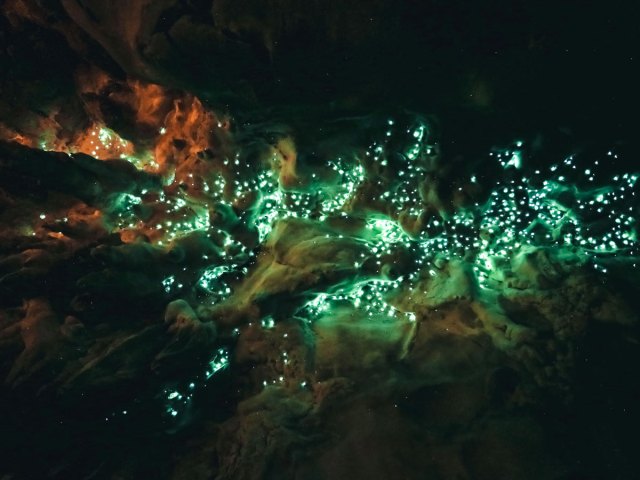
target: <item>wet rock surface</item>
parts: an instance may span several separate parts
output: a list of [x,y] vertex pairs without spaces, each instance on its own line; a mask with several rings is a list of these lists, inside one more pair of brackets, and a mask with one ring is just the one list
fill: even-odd
[[[627,55],[630,19],[615,11],[616,33],[586,5],[573,34],[591,29],[612,33],[600,44],[590,35],[578,46],[563,29],[538,17],[545,10],[520,3],[488,7],[453,5],[439,15],[433,3],[356,2],[347,10],[341,2],[217,2],[134,1],[124,6],[88,0],[66,0],[59,3],[4,1],[0,121],[0,396],[3,407],[0,473],[7,478],[328,479],[340,478],[527,479],[634,478],[636,470],[638,326],[638,159],[618,97],[598,96],[590,106],[567,115],[612,64],[625,73],[628,64],[611,59],[574,91],[567,85],[581,74],[594,51]],[[514,85],[550,58],[556,60],[523,83],[531,86],[559,64],[570,77],[526,95]],[[554,108],[561,119],[539,127],[540,111],[571,90]],[[619,93],[632,107],[631,76],[621,74]],[[614,113],[618,120],[596,129],[592,119]],[[579,49],[565,67],[559,48]],[[575,132],[555,128],[567,121]]]

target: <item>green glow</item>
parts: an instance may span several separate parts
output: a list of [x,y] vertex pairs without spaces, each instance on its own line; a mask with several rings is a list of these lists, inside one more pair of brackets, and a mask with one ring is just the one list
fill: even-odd
[[522,164],[522,160],[519,152],[514,152],[511,158],[506,164],[505,166],[512,166],[517,169],[521,168]]
[[221,278],[224,274],[230,272],[234,269],[235,265],[218,265],[207,268],[203,271],[198,281],[198,285],[209,294],[211,303],[216,303],[229,296],[232,292],[230,286],[225,282]]
[[202,376],[186,383],[180,388],[176,388],[164,391],[165,405],[165,412],[172,417],[176,417],[189,408],[196,390],[204,385],[217,373],[229,367],[230,362],[229,351],[225,348],[219,348],[210,360]]
[[228,367],[229,365],[229,354],[227,350],[223,348],[219,348],[215,356],[209,362],[209,367],[205,374],[205,379],[210,379],[213,375],[219,371]]
[[162,284],[166,293],[170,293],[175,282],[175,276],[169,276],[162,281]]
[[[498,290],[514,262],[539,249],[570,252],[598,273],[607,273],[606,261],[612,257],[631,259],[638,256],[636,208],[636,173],[619,174],[612,177],[602,173],[598,161],[591,165],[580,165],[580,159],[573,156],[559,160],[546,170],[529,170],[525,142],[517,141],[509,148],[495,149],[488,154],[500,177],[488,186],[485,172],[461,172],[452,188],[457,193],[473,185],[472,190],[490,190],[482,200],[455,202],[438,198],[433,159],[440,150],[431,140],[430,126],[415,120],[404,126],[400,120],[388,119],[373,139],[368,140],[362,149],[335,155],[301,173],[299,185],[284,189],[278,172],[268,160],[252,163],[243,148],[220,161],[215,171],[187,176],[188,189],[179,189],[168,179],[166,188],[139,197],[127,194],[118,198],[114,210],[118,219],[113,230],[139,229],[151,236],[156,245],[171,246],[198,230],[216,247],[191,266],[192,282],[183,289],[172,274],[161,282],[167,293],[186,293],[196,286],[197,300],[209,307],[226,306],[246,300],[241,281],[257,269],[270,267],[266,259],[276,258],[280,222],[293,218],[309,220],[305,224],[340,245],[332,255],[345,255],[349,263],[338,284],[316,286],[306,299],[294,305],[295,316],[309,323],[343,313],[363,321],[419,322],[420,312],[404,311],[400,296],[419,286],[437,284],[450,262],[469,264],[475,288]],[[195,389],[230,364],[228,351],[222,349],[214,352],[204,374],[182,389],[167,391],[168,413],[176,417]],[[259,320],[263,329],[276,329],[276,321],[266,310]],[[285,382],[280,378],[264,380],[265,385]],[[283,364],[290,361],[283,351]]]
[[[636,196],[632,190],[637,180],[637,174],[615,175],[607,188],[577,190],[570,182],[580,172],[589,183],[595,181],[597,165],[578,168],[573,155],[550,167],[546,175],[538,170],[520,178],[498,182],[486,202],[457,209],[445,218],[439,215],[428,216],[419,230],[409,236],[398,223],[399,215],[420,216],[424,208],[420,191],[425,175],[425,160],[437,147],[428,143],[429,127],[420,122],[403,130],[390,118],[379,139],[370,144],[363,156],[339,156],[328,161],[326,167],[335,177],[320,179],[316,172],[312,173],[313,185],[294,191],[283,189],[275,172],[269,168],[251,171],[241,151],[223,164],[236,169],[230,177],[216,172],[203,182],[206,200],[198,199],[180,191],[170,196],[160,195],[160,201],[169,218],[157,223],[157,230],[164,240],[172,240],[194,231],[212,231],[209,207],[215,201],[227,206],[257,192],[258,198],[244,217],[245,224],[254,227],[261,245],[268,240],[277,222],[287,218],[303,218],[324,222],[333,217],[363,219],[365,227],[360,233],[350,233],[366,248],[352,265],[356,271],[366,263],[372,267],[368,277],[318,294],[300,309],[299,314],[310,321],[331,312],[335,305],[346,303],[368,315],[381,314],[397,317],[398,311],[388,302],[398,288],[410,288],[423,275],[438,276],[438,268],[432,267],[436,257],[446,261],[464,257],[471,260],[479,284],[487,289],[493,281],[500,281],[500,265],[507,265],[514,255],[528,247],[559,246],[577,248],[593,260],[594,268],[603,271],[597,260],[602,255],[634,254],[637,244],[636,222],[632,212],[615,206],[625,201],[625,195]],[[247,268],[235,262],[225,251],[235,249],[253,255],[227,233],[223,233],[223,262],[204,269],[197,282],[214,304],[233,295],[232,288],[222,280],[224,274],[247,272]],[[493,150],[490,154],[503,168],[525,169],[524,142],[516,141],[511,148]],[[356,200],[367,182],[376,185],[375,195],[389,206],[388,212],[358,212]],[[391,169],[390,156],[400,135],[404,163],[394,165],[395,176],[378,177],[374,165]],[[123,196],[120,201],[128,227],[136,226],[134,207],[144,202],[139,197]],[[587,216],[595,216],[611,222],[613,228],[595,233],[580,219]],[[412,260],[400,271],[386,260],[401,254]],[[556,198],[560,192],[574,192],[575,201],[569,209]],[[173,287],[169,277],[163,284],[168,291]],[[273,319],[264,319],[263,326],[271,328]],[[415,320],[415,314],[407,312],[402,317]],[[478,183],[477,175],[471,175],[470,182]],[[229,186],[233,192],[230,199],[225,192]],[[100,132],[101,137],[107,138],[107,132]]]
[[275,322],[273,318],[273,317],[270,316],[263,319],[262,319],[261,323],[262,327],[266,329],[270,329],[274,327],[275,326]]

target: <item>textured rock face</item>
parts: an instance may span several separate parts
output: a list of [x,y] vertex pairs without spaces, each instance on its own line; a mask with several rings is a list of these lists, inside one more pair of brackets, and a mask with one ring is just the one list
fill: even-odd
[[[136,0],[114,5],[96,0],[67,0],[55,4],[39,1],[7,0],[4,4],[6,19],[16,30],[6,32],[11,48],[4,62],[22,80],[35,80],[26,91],[18,85],[5,87],[24,99],[16,104],[23,111],[28,104],[40,110],[57,95],[68,93],[69,62],[88,63],[161,84],[186,89],[223,107],[230,102],[278,104],[307,103],[345,107],[359,104],[365,112],[372,105],[410,105],[419,110],[470,108],[510,114],[508,120],[531,129],[526,117],[574,128],[596,122],[600,129],[610,129],[600,118],[631,113],[638,78],[634,68],[636,14],[631,5],[611,7],[606,20],[598,6],[541,2],[531,5],[525,2],[499,1],[474,5],[456,0],[445,5],[432,1],[351,0],[346,3],[335,0],[300,2],[285,0],[235,2],[231,0],[202,1]],[[38,82],[38,67],[16,67],[13,61],[35,53],[49,73],[49,82]],[[72,121],[76,104],[67,102],[64,114]],[[497,121],[480,134],[498,129]],[[613,95],[598,94],[605,90],[614,91]],[[515,114],[526,110],[525,119]]]
[[[352,69],[371,75],[365,53],[395,69],[388,50],[411,39],[426,42],[407,6],[378,1],[365,4],[272,2],[128,2],[126,9],[98,1],[66,0],[55,8],[43,2],[4,2],[3,33],[11,47],[1,52],[3,61],[29,49],[67,61],[47,81],[27,63],[10,63],[0,104],[0,392],[5,408],[0,473],[11,478],[329,479],[333,478],[504,479],[623,478],[637,468],[632,441],[636,428],[638,316],[637,171],[621,145],[572,155],[534,138],[456,158],[440,133],[448,124],[433,117],[366,101],[381,85],[373,80],[355,100],[361,112],[344,111],[359,80]],[[295,109],[295,99],[309,99],[323,76],[313,69],[331,64],[329,79],[344,67],[342,54],[350,66],[311,101]],[[479,107],[488,108],[489,96],[478,83]],[[341,107],[317,105],[334,94]],[[211,107],[227,97],[235,100],[224,109]],[[300,58],[320,55],[309,67]],[[269,110],[270,100],[289,107]],[[444,26],[433,35],[442,41]]]

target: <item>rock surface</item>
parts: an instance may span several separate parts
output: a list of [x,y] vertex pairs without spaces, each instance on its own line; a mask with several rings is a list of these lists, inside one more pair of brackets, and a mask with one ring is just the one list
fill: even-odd
[[[309,479],[510,479],[631,478],[639,467],[634,448],[637,430],[638,294],[638,175],[633,149],[622,143],[567,152],[567,143],[527,130],[524,119],[492,130],[484,122],[527,107],[535,124],[537,100],[549,106],[548,89],[509,107],[523,92],[499,83],[506,68],[514,85],[531,67],[555,58],[572,36],[539,20],[540,11],[523,5],[470,6],[455,2],[438,18],[435,2],[351,2],[285,2],[130,1],[126,7],[92,0],[65,0],[58,5],[10,0],[3,3],[1,66],[5,66],[0,108],[0,394],[3,406],[0,476],[8,478]],[[597,72],[563,100],[557,111],[574,106],[604,72]],[[589,62],[592,36],[558,75]],[[598,24],[590,6],[584,6],[582,32]],[[450,116],[481,118],[473,132]],[[556,92],[570,91],[578,73],[558,83]],[[462,56],[464,70],[444,58]],[[631,35],[620,27],[614,37],[619,40]],[[487,26],[475,19],[494,12]],[[503,53],[507,60],[482,66]],[[438,116],[413,112],[432,108]],[[496,27],[512,33],[493,36]]]

